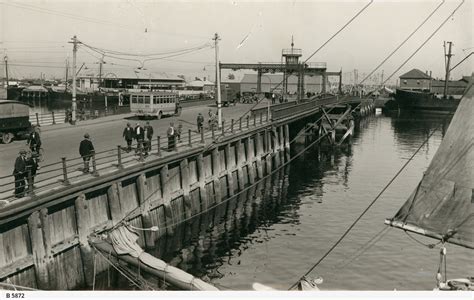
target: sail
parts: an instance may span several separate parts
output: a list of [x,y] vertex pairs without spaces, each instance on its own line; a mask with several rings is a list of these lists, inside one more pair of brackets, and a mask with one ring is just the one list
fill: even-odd
[[473,79],[460,103],[440,146],[418,186],[392,220],[386,220],[387,224],[407,230],[444,240],[451,243],[474,249],[474,197],[473,193],[474,185],[474,92]]

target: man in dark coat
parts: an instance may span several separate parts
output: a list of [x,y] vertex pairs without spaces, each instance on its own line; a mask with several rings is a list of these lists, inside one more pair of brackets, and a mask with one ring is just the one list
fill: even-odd
[[134,131],[130,124],[131,123],[127,123],[127,127],[125,128],[123,132],[123,136],[125,139],[127,143],[127,151],[130,152],[132,148],[131,149],[133,139],[134,137]]
[[35,153],[31,153],[31,155],[27,158],[26,163],[26,178],[30,189],[34,189],[34,179],[36,175],[38,168],[38,155]]
[[16,198],[20,198],[24,196],[25,183],[26,169],[26,154],[27,154],[26,150],[20,150],[19,152],[19,156],[16,158],[14,167],[13,174],[15,181],[15,196]]
[[82,158],[83,158],[84,166],[83,172],[85,173],[89,173],[89,163],[92,156],[94,152],[94,148],[89,135],[87,132],[85,135],[84,133],[84,140],[81,141],[79,149],[79,152]]
[[171,121],[170,126],[167,131],[168,143],[168,151],[172,151],[175,149],[176,145],[176,130],[174,127],[174,123],[172,122]]
[[134,132],[135,138],[137,142],[137,147],[136,152],[142,151],[142,148],[144,140],[144,130],[142,126],[138,123],[136,123],[136,128],[135,126]]
[[151,146],[153,138],[153,128],[147,120],[145,127],[144,125],[145,148],[145,155],[148,155],[148,151],[149,153],[151,150]]
[[204,119],[203,115],[200,112],[197,117],[197,125],[198,133],[200,133],[203,127]]
[[35,125],[33,132],[30,133],[27,140],[27,144],[31,150],[32,151],[38,153],[41,146],[41,141],[39,132],[39,128],[36,126]]

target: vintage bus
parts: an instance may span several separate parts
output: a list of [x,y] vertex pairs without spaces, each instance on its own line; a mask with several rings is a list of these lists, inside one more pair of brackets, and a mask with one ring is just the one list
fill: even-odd
[[165,115],[179,115],[181,110],[179,103],[178,93],[173,92],[161,91],[155,91],[151,92],[144,92],[130,93],[130,111],[140,118],[147,118],[156,117],[160,119]]

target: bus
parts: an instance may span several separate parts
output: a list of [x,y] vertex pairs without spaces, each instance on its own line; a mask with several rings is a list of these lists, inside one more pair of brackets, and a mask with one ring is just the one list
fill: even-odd
[[147,118],[156,117],[160,119],[165,115],[179,115],[181,109],[179,104],[179,100],[178,93],[174,92],[158,91],[151,92],[144,92],[130,93],[130,109],[132,113],[136,116],[140,118]]

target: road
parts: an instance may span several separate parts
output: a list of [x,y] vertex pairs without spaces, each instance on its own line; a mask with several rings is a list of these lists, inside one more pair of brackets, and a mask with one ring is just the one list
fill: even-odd
[[[44,149],[44,160],[41,165],[44,165],[61,161],[61,157],[74,158],[79,156],[78,150],[80,142],[83,138],[84,133],[89,133],[92,141],[97,152],[110,149],[115,149],[117,145],[125,145],[122,135],[123,130],[129,121],[134,128],[137,122],[144,125],[145,121],[136,119],[131,114],[106,117],[99,119],[85,121],[75,126],[65,124],[46,126],[41,129],[42,148]],[[170,122],[174,122],[176,128],[180,122],[183,126],[183,134],[186,138],[189,127],[196,133],[196,117],[200,111],[205,118],[207,123],[207,119],[209,109],[216,110],[215,106],[197,106],[184,108],[180,116],[167,117],[160,120],[149,120],[154,129],[155,135],[165,136]],[[23,149],[27,149],[26,141],[22,140],[14,141],[10,144],[0,144],[0,177],[12,174],[15,159],[18,155],[19,150]],[[231,118],[237,119],[252,108],[253,104],[238,104],[235,106],[223,108],[223,117],[227,125]],[[2,179],[0,182],[3,183],[11,179]],[[257,107],[265,106],[265,103],[260,103]]]

